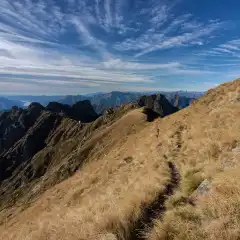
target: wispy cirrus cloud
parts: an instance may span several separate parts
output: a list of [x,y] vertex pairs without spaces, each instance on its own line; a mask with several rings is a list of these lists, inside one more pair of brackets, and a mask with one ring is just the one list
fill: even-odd
[[[154,51],[168,49],[178,47],[185,47],[195,45],[203,45],[204,37],[207,37],[222,26],[224,25],[224,22],[220,22],[208,23],[203,25],[194,23],[186,22],[191,15],[184,15],[174,20],[160,33],[155,31],[149,33],[149,30],[145,33],[136,39],[130,38],[121,43],[117,43],[115,46],[116,49],[122,51],[128,51],[132,50],[134,51],[141,50],[137,53],[134,56],[139,57]],[[172,31],[177,28],[181,30],[181,34],[177,34],[174,36],[171,35]],[[186,23],[189,31],[182,31],[186,29]],[[193,26],[190,29],[189,26],[191,25]],[[197,27],[193,28],[194,24]]]
[[55,5],[51,0],[47,3],[41,0],[35,3],[31,1],[15,1],[1,0],[0,5],[0,9],[1,19],[3,19],[6,25],[7,25],[16,31],[21,35],[25,35],[44,38],[51,39],[60,34],[65,30],[65,15],[61,11],[59,7]]
[[157,70],[164,69],[164,70],[168,69],[177,68],[181,66],[181,64],[177,62],[170,62],[165,64],[143,63],[122,61],[121,59],[112,59],[105,62],[103,62],[103,64],[106,68],[111,69],[130,70]]
[[[13,87],[15,82],[16,91],[29,91],[36,85],[41,86],[41,91],[51,92],[54,87],[59,92],[64,92],[64,88],[68,93],[90,91],[98,91],[98,88],[109,90],[124,89],[135,86],[141,89],[145,88],[170,87],[171,81],[176,83],[177,79],[196,77],[211,78],[216,72],[214,67],[206,69],[202,63],[193,65],[181,57],[177,57],[176,51],[181,51],[182,55],[194,47],[200,50],[194,53],[197,62],[198,57],[219,56],[239,57],[240,41],[230,39],[207,50],[206,46],[214,41],[213,37],[225,29],[226,21],[222,20],[200,19],[189,11],[177,11],[182,1],[151,0],[147,1],[137,0],[58,0],[0,0],[0,94]],[[165,83],[169,86],[159,86]]]
[[[208,64],[213,67],[225,67],[225,71],[227,72],[227,76],[237,76],[236,71],[237,73],[236,68],[239,68],[240,64],[240,39],[235,39],[220,44],[215,47],[203,51],[196,54],[196,55],[201,56],[207,58],[210,60],[212,59],[213,63]],[[230,70],[233,73],[229,73]],[[217,63],[216,59],[218,59]]]
[[219,54],[222,55],[220,54],[225,54],[230,55],[234,57],[240,58],[240,39],[234,39],[236,40],[232,40],[227,42],[223,44],[220,44],[218,47],[214,48],[213,49],[214,52]]

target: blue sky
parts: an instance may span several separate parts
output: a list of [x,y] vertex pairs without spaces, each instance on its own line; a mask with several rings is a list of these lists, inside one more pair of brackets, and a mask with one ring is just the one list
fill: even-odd
[[201,91],[214,87],[223,82],[231,80],[240,76],[240,4],[239,0],[129,0],[0,0],[0,94],[80,94],[92,92],[119,90],[126,91],[178,90]]

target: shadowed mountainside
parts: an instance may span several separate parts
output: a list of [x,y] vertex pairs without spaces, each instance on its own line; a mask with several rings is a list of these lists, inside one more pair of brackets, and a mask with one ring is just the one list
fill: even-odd
[[49,111],[61,114],[63,116],[71,118],[75,120],[85,122],[83,123],[91,122],[97,119],[98,116],[94,110],[89,100],[84,100],[76,103],[71,106],[64,104],[63,104],[56,102],[51,102],[46,106],[46,110],[50,110]]
[[[1,135],[0,144],[0,182],[6,181],[10,177],[14,179],[22,169],[26,168],[25,175],[26,179],[31,178],[35,175],[40,175],[44,173],[44,169],[50,156],[43,158],[42,162],[37,163],[39,166],[35,168],[26,166],[27,164],[36,154],[47,146],[47,143],[51,141],[55,133],[64,121],[65,120],[71,121],[75,120],[83,122],[82,124],[96,120],[98,116],[94,111],[89,101],[77,102],[72,106],[64,105],[57,103],[51,103],[45,108],[38,103],[33,103],[26,109],[22,109],[17,107],[13,107],[12,110],[2,113],[0,117],[0,137]],[[16,182],[14,185],[16,189],[22,183]],[[74,123],[80,125],[77,121]]]

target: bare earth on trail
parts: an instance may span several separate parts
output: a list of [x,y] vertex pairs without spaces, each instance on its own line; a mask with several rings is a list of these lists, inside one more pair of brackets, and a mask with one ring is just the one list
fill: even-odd
[[[50,188],[35,198],[12,207],[7,208],[0,213],[0,239],[8,240],[81,240],[85,239],[120,240],[146,239],[150,240],[171,239],[232,239],[240,239],[240,120],[240,78],[230,83],[226,83],[210,91],[189,107],[162,119],[159,118],[152,122],[147,122],[146,117],[139,108],[132,110],[111,125],[101,129],[87,141],[84,146],[92,149],[81,167],[73,176]],[[200,185],[204,181],[204,191]]]

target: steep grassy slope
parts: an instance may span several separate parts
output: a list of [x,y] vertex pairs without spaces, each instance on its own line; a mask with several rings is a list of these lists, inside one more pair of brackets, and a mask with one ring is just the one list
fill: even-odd
[[[175,154],[169,154],[169,158],[173,158],[181,173],[181,183],[178,190],[167,202],[167,209],[162,220],[156,220],[154,229],[148,234],[147,239],[232,239],[240,239],[240,188],[239,179],[240,147],[240,136],[239,132],[240,126],[240,79],[233,82],[224,84],[217,88],[210,91],[191,107],[179,113],[178,123],[175,125],[181,127],[170,139],[177,142],[180,147]],[[204,179],[207,184],[201,190],[202,184],[195,192],[195,190]]]
[[[74,175],[66,180],[52,187],[32,201],[20,202],[11,208],[6,208],[0,215],[3,222],[0,228],[0,239],[12,239],[16,240],[35,239],[43,240],[48,239],[68,239],[72,240],[83,239],[121,240],[146,239],[152,240],[166,239],[240,239],[240,186],[239,181],[240,141],[240,78],[210,91],[199,100],[189,107],[165,118],[156,120],[151,123],[146,122],[145,117],[138,108],[131,111],[117,121],[105,128],[100,128],[85,141],[85,149],[91,149],[86,156],[82,165]],[[83,149],[76,148],[66,159],[81,158]],[[48,177],[60,172],[60,168],[53,167]],[[54,156],[55,161],[62,160],[63,154],[60,152]],[[63,142],[59,150],[66,147],[68,142]],[[201,187],[203,180],[206,184],[203,191]],[[65,161],[68,166],[70,161]]]
[[[18,204],[27,203],[36,197],[50,187],[73,175],[88,159],[88,155],[90,155],[94,152],[100,153],[97,142],[108,133],[113,123],[127,112],[136,107],[134,104],[128,104],[116,109],[109,113],[107,113],[91,123],[81,123],[67,117],[63,117],[58,114],[53,113],[49,111],[42,111],[38,112],[37,119],[29,129],[25,129],[25,133],[10,147],[0,155],[0,211],[14,205]],[[12,134],[4,136],[6,140],[10,140],[13,134],[9,130],[4,132]],[[9,127],[12,130],[12,121]]]

